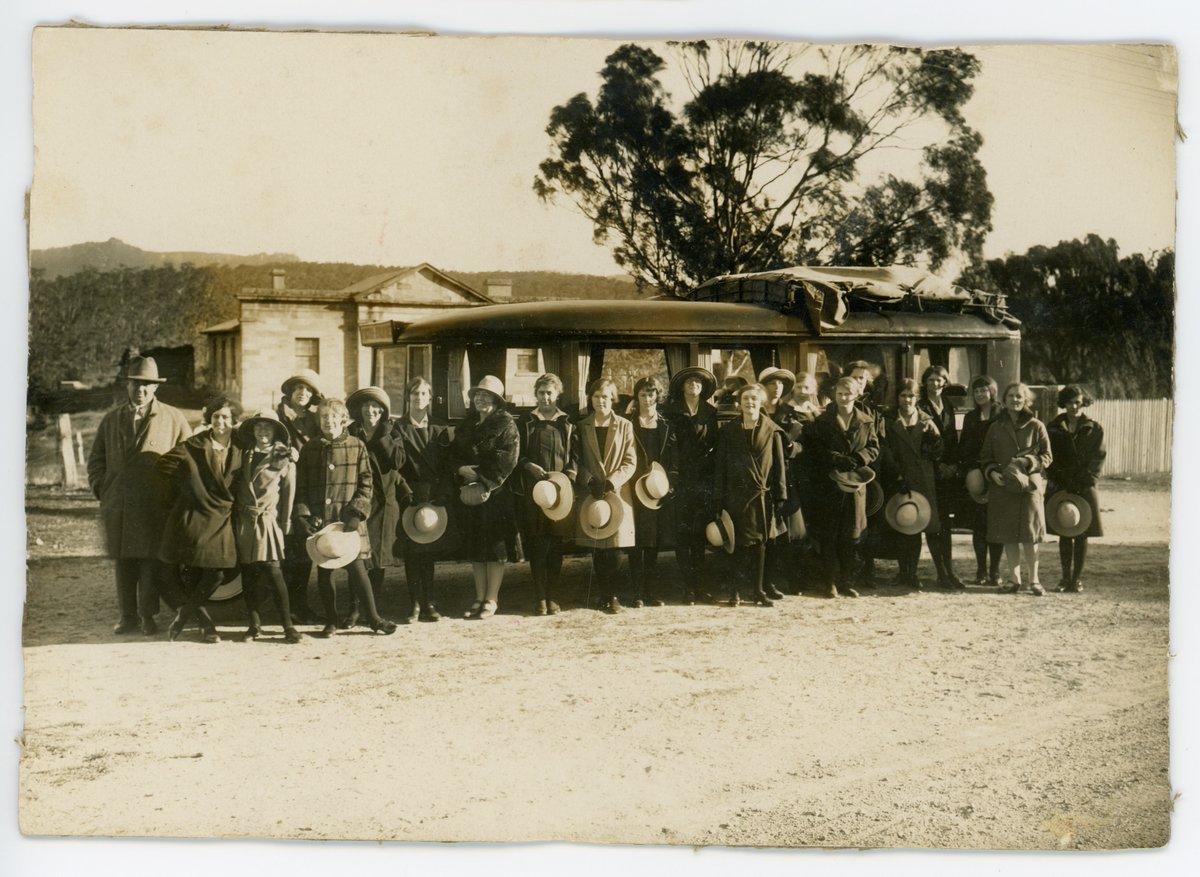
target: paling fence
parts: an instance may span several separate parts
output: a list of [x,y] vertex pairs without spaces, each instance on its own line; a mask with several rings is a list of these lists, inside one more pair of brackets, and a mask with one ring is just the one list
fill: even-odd
[[1140,400],[1098,400],[1085,412],[1104,427],[1107,457],[1103,472],[1105,476],[1118,476],[1166,473],[1171,471],[1174,404],[1172,399],[1144,399]]

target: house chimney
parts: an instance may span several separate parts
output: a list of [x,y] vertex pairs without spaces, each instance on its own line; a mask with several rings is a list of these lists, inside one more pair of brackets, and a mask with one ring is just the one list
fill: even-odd
[[498,279],[488,278],[485,282],[485,294],[491,299],[495,301],[510,301],[512,298],[512,281],[509,279]]
[[271,270],[272,282],[272,288],[275,290],[281,290],[285,289],[285,270],[281,268],[276,268]]

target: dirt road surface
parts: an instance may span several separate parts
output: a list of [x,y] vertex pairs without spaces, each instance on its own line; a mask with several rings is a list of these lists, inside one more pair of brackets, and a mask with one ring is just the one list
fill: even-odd
[[[1159,846],[1169,839],[1166,493],[1120,487],[1121,499],[1105,522],[1112,536],[1094,544],[1085,594],[1037,598],[972,587],[965,593],[880,588],[852,601],[789,596],[775,608],[669,605],[608,616],[585,608],[589,565],[581,558],[568,562],[563,615],[528,618],[528,567],[513,566],[495,619],[405,626],[390,638],[355,629],[328,640],[238,642],[243,623],[237,602],[215,607],[223,643],[112,637],[113,591],[110,562],[94,556],[89,502],[49,492],[29,495],[30,562],[25,627],[26,723],[20,778],[22,831],[37,834],[469,840],[592,840],[648,844],[1079,849]],[[444,608],[461,610],[470,599],[469,570],[446,567]],[[402,573],[395,570],[382,604],[395,614],[406,603]],[[1057,582],[1055,545],[1046,545],[1043,581]],[[963,573],[969,549],[961,539],[956,553]]]

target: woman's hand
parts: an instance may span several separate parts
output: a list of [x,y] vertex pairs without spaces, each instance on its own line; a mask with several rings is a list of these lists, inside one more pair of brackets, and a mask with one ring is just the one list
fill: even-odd
[[472,465],[465,465],[459,467],[456,474],[459,479],[464,483],[471,483],[478,480],[477,467]]
[[993,470],[988,475],[988,479],[994,484],[999,487],[1004,487],[1005,481],[1002,473],[998,470]]
[[544,468],[537,464],[530,461],[525,464],[525,469],[530,475],[539,480],[543,480],[548,478],[548,473]]

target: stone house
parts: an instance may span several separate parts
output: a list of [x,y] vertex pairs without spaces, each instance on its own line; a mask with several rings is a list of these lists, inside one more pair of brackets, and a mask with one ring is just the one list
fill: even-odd
[[325,394],[343,396],[372,382],[371,349],[362,345],[361,326],[386,319],[410,322],[453,308],[471,307],[511,299],[511,282],[488,281],[489,297],[427,264],[381,273],[340,290],[288,289],[284,269],[272,269],[272,285],[267,288],[245,288],[238,294],[239,318],[200,330],[208,339],[210,386],[239,397],[248,411],[277,405],[281,381],[301,368],[311,368],[321,376]]

